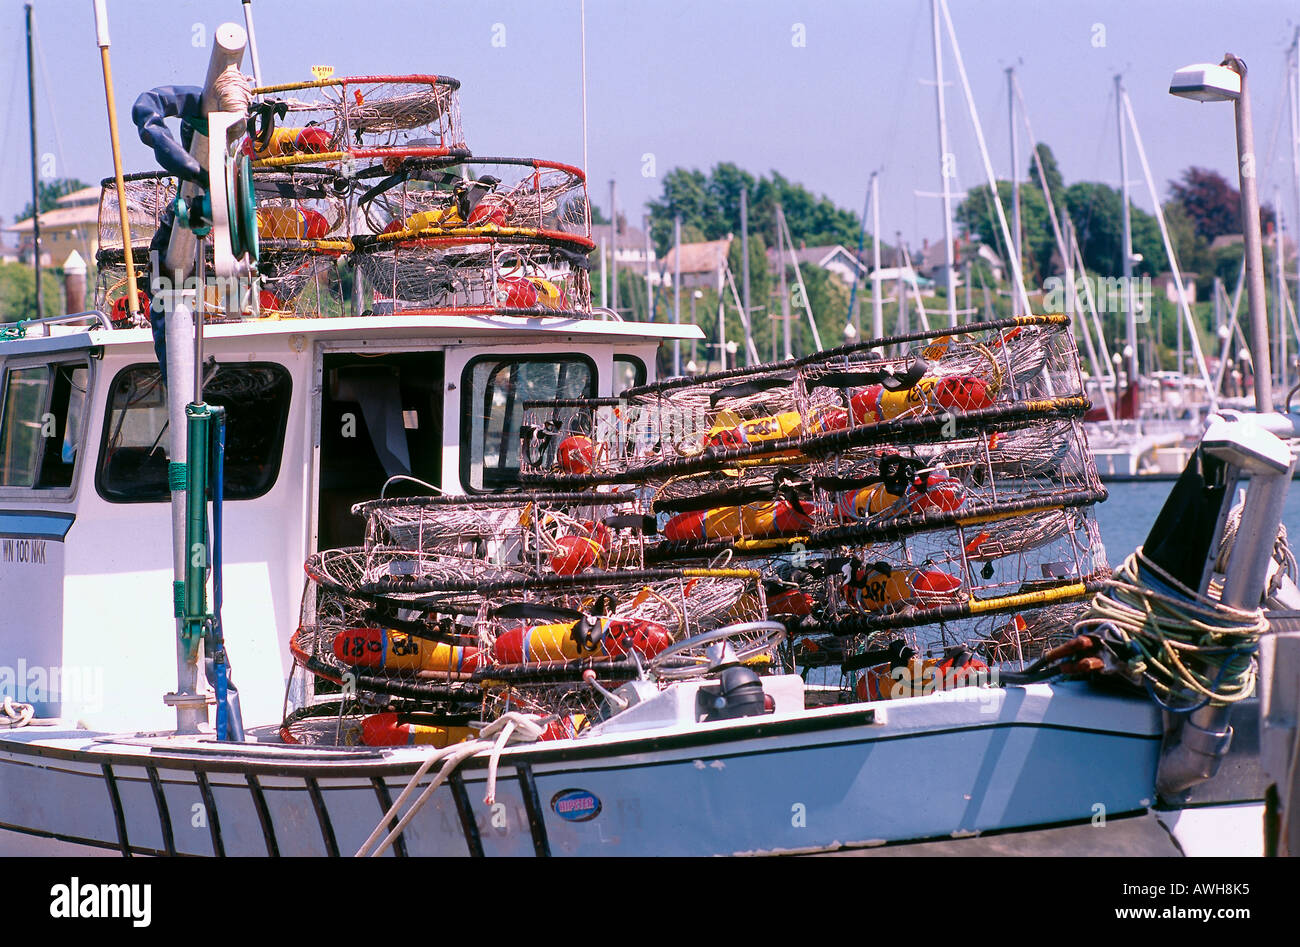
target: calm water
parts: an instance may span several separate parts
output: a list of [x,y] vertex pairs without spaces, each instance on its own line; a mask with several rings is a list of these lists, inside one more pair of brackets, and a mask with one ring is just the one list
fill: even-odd
[[[1106,547],[1108,561],[1114,567],[1144,541],[1149,531],[1174,484],[1170,481],[1110,483],[1106,485],[1110,495],[1107,501],[1095,507],[1103,541]],[[1292,548],[1300,548],[1300,481],[1294,481],[1288,496],[1284,522],[1287,527]]]

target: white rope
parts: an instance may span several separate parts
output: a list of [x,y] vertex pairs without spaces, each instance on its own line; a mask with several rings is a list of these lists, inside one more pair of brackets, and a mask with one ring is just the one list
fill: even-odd
[[11,729],[17,729],[28,725],[35,716],[35,709],[33,705],[14,701],[11,697],[5,696],[0,707],[0,711],[7,720],[3,725]]
[[[482,729],[480,738],[437,749],[422,763],[398,797],[357,851],[354,857],[378,857],[388,849],[432,795],[465,760],[485,750],[491,751],[485,804],[494,805],[496,778],[500,754],[509,742],[534,742],[541,736],[545,727],[534,717],[516,712],[508,712]],[[375,842],[414,791],[419,782],[438,761],[446,761],[437,775],[376,847]],[[495,740],[483,739],[495,735]]]
[[213,88],[217,101],[219,111],[243,114],[247,112],[252,100],[252,80],[240,72],[237,67],[231,66],[220,73],[213,82]]

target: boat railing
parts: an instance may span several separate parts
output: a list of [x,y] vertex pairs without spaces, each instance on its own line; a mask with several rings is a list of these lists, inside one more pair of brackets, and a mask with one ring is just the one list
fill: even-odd
[[98,324],[87,329],[93,328],[112,329],[112,324],[106,314],[99,310],[89,311],[17,321],[6,326],[13,335],[0,335],[0,340],[7,338],[24,338],[31,327],[40,326],[69,325],[80,322],[92,321]]

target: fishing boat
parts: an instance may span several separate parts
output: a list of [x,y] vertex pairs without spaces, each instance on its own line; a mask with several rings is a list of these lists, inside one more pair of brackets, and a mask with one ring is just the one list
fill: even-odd
[[[104,181],[97,309],[13,326],[0,343],[0,682],[0,831],[35,850],[90,846],[131,855],[696,855],[819,852],[1077,825],[1159,823],[1166,843],[1187,852],[1262,852],[1266,786],[1280,787],[1270,812],[1295,803],[1282,769],[1251,746],[1289,707],[1285,691],[1260,710],[1255,648],[1295,626],[1295,562],[1277,536],[1300,416],[1224,416],[1210,429],[1139,555],[1111,571],[1090,508],[1104,497],[1080,424],[1088,406],[1068,318],[1049,313],[898,336],[690,379],[657,377],[660,345],[703,338],[696,327],[623,322],[592,307],[585,258],[592,247],[584,170],[549,161],[473,155],[460,132],[457,81],[436,75],[333,77],[276,85],[240,76],[249,34],[229,23],[219,29],[204,87],[155,89],[138,99],[134,116],[165,168]],[[180,143],[157,131],[161,115],[179,113],[190,128]],[[1245,506],[1231,510],[1236,484],[1253,477]]]

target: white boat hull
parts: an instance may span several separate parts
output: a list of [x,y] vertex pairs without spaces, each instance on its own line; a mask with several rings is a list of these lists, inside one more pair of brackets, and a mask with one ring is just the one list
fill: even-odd
[[[416,856],[514,855],[702,855],[831,850],[842,846],[948,837],[1121,815],[1151,806],[1162,729],[1156,708],[1144,701],[1098,695],[1074,684],[981,689],[961,700],[944,695],[507,748],[501,758],[495,806],[486,805],[487,755],[468,760],[453,783],[436,791],[403,832],[396,854]],[[405,785],[428,749],[330,751],[259,744],[231,750],[199,741],[164,738],[101,737],[83,732],[44,733],[30,729],[0,735],[0,828],[141,854],[352,855],[381,819],[386,805]],[[583,804],[562,817],[560,801],[580,790]]]

